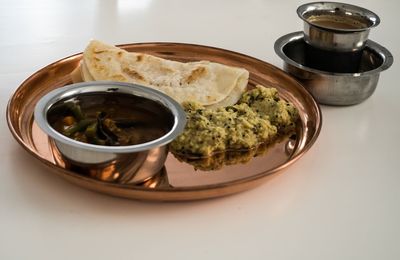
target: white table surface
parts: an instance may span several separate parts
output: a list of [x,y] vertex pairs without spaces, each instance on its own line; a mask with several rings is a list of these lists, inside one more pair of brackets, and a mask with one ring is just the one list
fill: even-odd
[[[15,142],[7,127],[5,115],[7,101],[22,81],[39,69],[56,60],[81,51],[92,37],[113,44],[136,42],[163,41],[194,43],[219,47],[247,54],[281,67],[282,63],[273,50],[274,41],[282,35],[302,29],[302,23],[294,11],[303,1],[267,0],[229,1],[181,1],[143,0],[129,1],[39,0],[31,1],[1,0],[0,5],[0,145],[0,259],[364,259],[400,259],[400,137],[400,101],[399,68],[397,60],[389,70],[382,73],[378,87],[373,96],[361,104],[350,107],[322,107],[323,127],[317,142],[307,154],[283,173],[275,176],[262,185],[252,190],[224,198],[186,203],[148,203],[111,197],[79,188],[52,174]],[[381,15],[381,24],[372,30],[370,37],[390,50],[395,58],[400,57],[399,1],[370,1],[351,1]]]

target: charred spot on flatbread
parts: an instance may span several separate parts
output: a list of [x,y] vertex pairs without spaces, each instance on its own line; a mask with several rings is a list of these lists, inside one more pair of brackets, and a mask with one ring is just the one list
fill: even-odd
[[196,81],[207,73],[207,71],[205,67],[199,67],[191,71],[190,75],[184,80],[186,82],[184,83],[190,84]]
[[136,61],[139,62],[141,62],[143,59],[143,55],[137,55],[136,57]]
[[127,74],[131,77],[142,81],[145,81],[145,78],[138,72],[133,69],[125,67],[124,69],[123,67],[123,72]]

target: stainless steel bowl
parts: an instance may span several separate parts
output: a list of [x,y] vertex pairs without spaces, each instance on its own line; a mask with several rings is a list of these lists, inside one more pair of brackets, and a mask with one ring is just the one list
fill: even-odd
[[297,12],[298,16],[304,21],[304,40],[309,44],[315,47],[327,50],[344,52],[348,52],[360,50],[364,47],[367,40],[370,29],[376,26],[380,23],[380,18],[374,13],[364,8],[348,4],[333,2],[315,2],[302,5],[298,7]]
[[[307,55],[309,52],[306,50],[310,47],[304,40],[303,32],[295,32],[283,36],[276,41],[274,47],[276,53],[284,62],[284,70],[299,79],[319,103],[330,105],[351,105],[359,103],[363,101],[372,95],[377,85],[380,73],[390,67],[393,62],[393,57],[387,49],[372,41],[368,40],[365,47],[361,53],[360,59],[353,60],[350,55],[347,62],[355,62],[357,71],[353,73],[334,72],[321,70],[317,67],[312,67],[308,64],[314,64],[313,60],[325,60],[328,62],[335,62],[333,60]],[[329,63],[333,71],[343,66],[343,62]]]
[[[134,84],[115,82],[98,81],[98,82],[79,83],[66,86],[52,91],[41,98],[35,107],[34,116],[36,122],[41,129],[49,136],[66,163],[67,167],[99,179],[106,181],[117,181],[120,183],[130,183],[130,184],[142,182],[150,178],[161,170],[166,159],[167,153],[167,144],[183,131],[186,121],[186,117],[185,113],[179,104],[168,96],[156,90]],[[157,139],[141,144],[126,146],[107,146],[88,144],[71,139],[63,135],[52,128],[47,120],[47,114],[49,110],[53,105],[62,100],[80,95],[94,92],[99,93],[121,93],[138,96],[155,101],[162,105],[169,110],[172,116],[173,120],[171,129],[163,136]]]

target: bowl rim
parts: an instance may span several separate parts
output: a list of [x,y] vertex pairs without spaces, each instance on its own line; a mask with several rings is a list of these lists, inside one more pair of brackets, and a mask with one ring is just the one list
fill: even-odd
[[298,31],[284,35],[279,38],[275,41],[274,48],[276,54],[285,62],[295,67],[305,71],[326,76],[349,76],[353,77],[360,76],[365,76],[378,73],[387,69],[393,64],[394,59],[392,54],[386,48],[371,40],[367,40],[365,48],[369,48],[382,58],[383,60],[382,64],[378,67],[372,70],[367,71],[363,72],[347,73],[341,73],[325,71],[312,68],[303,65],[298,63],[290,58],[284,53],[283,48],[289,43],[300,40],[304,40],[304,35],[302,31]]
[[[379,25],[380,23],[380,17],[375,13],[365,8],[359,6],[346,3],[325,1],[319,1],[313,2],[303,4],[298,7],[296,11],[300,19],[312,26],[317,27],[323,30],[331,31],[340,33],[341,32],[360,32],[368,30]],[[315,10],[332,10],[332,8],[320,9],[317,8],[326,5],[324,4],[336,6],[335,8],[340,8],[345,9],[352,13],[363,14],[366,19],[370,22],[372,22],[372,24],[366,27],[357,29],[344,29],[334,28],[317,25],[313,23],[308,21],[305,17],[305,13],[311,12]]]
[[[186,115],[183,109],[179,103],[167,95],[157,90],[136,84],[110,81],[96,81],[94,82],[84,82],[71,84],[52,90],[41,98],[36,105],[34,111],[34,120],[43,131],[50,137],[56,141],[77,148],[95,152],[114,153],[131,153],[149,150],[169,143],[179,135],[184,129],[186,122]],[[174,123],[170,130],[164,135],[157,139],[144,143],[134,145],[122,146],[107,146],[90,144],[77,141],[63,135],[50,126],[47,120],[47,112],[50,107],[59,101],[63,99],[85,93],[103,92],[108,93],[122,93],[134,95],[157,101],[169,110],[173,116]]]

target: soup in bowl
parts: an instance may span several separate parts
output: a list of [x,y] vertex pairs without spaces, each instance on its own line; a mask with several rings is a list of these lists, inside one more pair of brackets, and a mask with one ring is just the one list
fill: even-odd
[[100,82],[81,83],[69,85],[52,91],[41,98],[35,108],[35,120],[39,127],[47,134],[69,168],[102,180],[126,183],[138,183],[148,179],[161,170],[165,162],[168,150],[167,144],[181,133],[185,125],[185,113],[179,104],[168,96],[156,90],[134,84],[115,82]]

